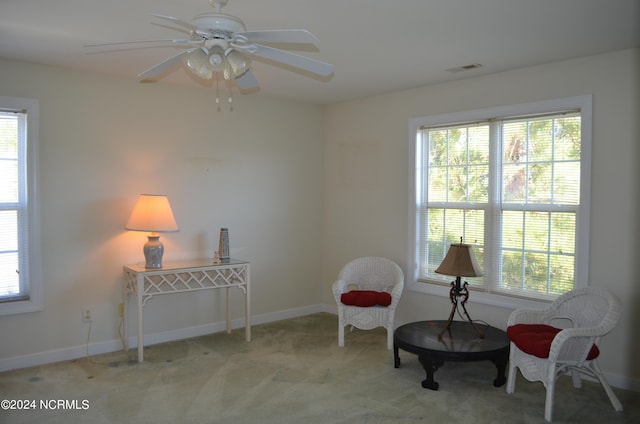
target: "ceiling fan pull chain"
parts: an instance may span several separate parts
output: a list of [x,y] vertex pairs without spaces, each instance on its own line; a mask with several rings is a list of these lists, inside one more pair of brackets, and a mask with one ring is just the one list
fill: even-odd
[[216,97],[217,111],[219,112],[221,111],[219,95],[219,73],[216,72]]
[[232,91],[232,87],[231,80],[228,81],[229,93],[229,101],[230,111],[233,111],[233,106]]

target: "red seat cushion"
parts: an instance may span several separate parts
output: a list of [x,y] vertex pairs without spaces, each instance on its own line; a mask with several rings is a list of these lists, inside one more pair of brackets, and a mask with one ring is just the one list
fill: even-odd
[[[528,354],[541,358],[548,358],[552,342],[554,338],[562,329],[543,324],[516,324],[507,328],[507,334],[510,340],[522,351]],[[586,359],[591,360],[597,358],[599,354],[599,348],[594,343]]]
[[392,298],[390,294],[386,292],[381,292],[366,290],[352,290],[341,295],[341,302],[346,305],[364,307],[369,307],[378,305],[381,306],[387,306],[391,304]]

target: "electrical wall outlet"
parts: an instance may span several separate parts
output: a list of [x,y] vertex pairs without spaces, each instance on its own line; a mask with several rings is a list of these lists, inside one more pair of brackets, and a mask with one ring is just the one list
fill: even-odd
[[86,307],[85,307],[83,308],[82,309],[82,320],[83,322],[88,323],[92,321],[92,312],[90,308]]
[[118,316],[121,318],[125,317],[124,316],[124,303],[119,303],[118,312]]

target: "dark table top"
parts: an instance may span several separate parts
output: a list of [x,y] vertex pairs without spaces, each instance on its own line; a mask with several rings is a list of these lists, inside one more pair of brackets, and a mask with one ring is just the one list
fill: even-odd
[[426,353],[454,357],[458,354],[467,357],[477,354],[481,355],[509,348],[509,340],[505,331],[483,324],[474,324],[477,329],[485,335],[482,339],[469,322],[463,321],[452,321],[448,330],[444,332],[440,341],[438,336],[446,325],[446,320],[433,320],[409,323],[398,327],[394,333],[394,343],[402,349],[415,353]]

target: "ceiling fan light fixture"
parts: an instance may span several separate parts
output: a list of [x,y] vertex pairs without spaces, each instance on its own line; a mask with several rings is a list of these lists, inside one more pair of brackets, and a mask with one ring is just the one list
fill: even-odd
[[209,61],[210,65],[214,68],[219,67],[221,64],[222,66],[223,60],[222,58],[219,54],[215,53],[214,53],[209,56]]
[[234,50],[229,50],[226,55],[226,58],[229,64],[233,78],[235,78],[245,73],[249,68],[250,60],[246,58],[241,54]]
[[209,57],[207,53],[202,49],[197,49],[187,54],[184,62],[187,68],[196,75],[201,78],[206,79],[211,79],[213,75],[211,70],[209,66]]
[[208,64],[210,69],[214,72],[220,72],[224,70],[228,66],[227,61],[225,57],[224,52],[221,47],[215,47],[211,49],[208,59]]

